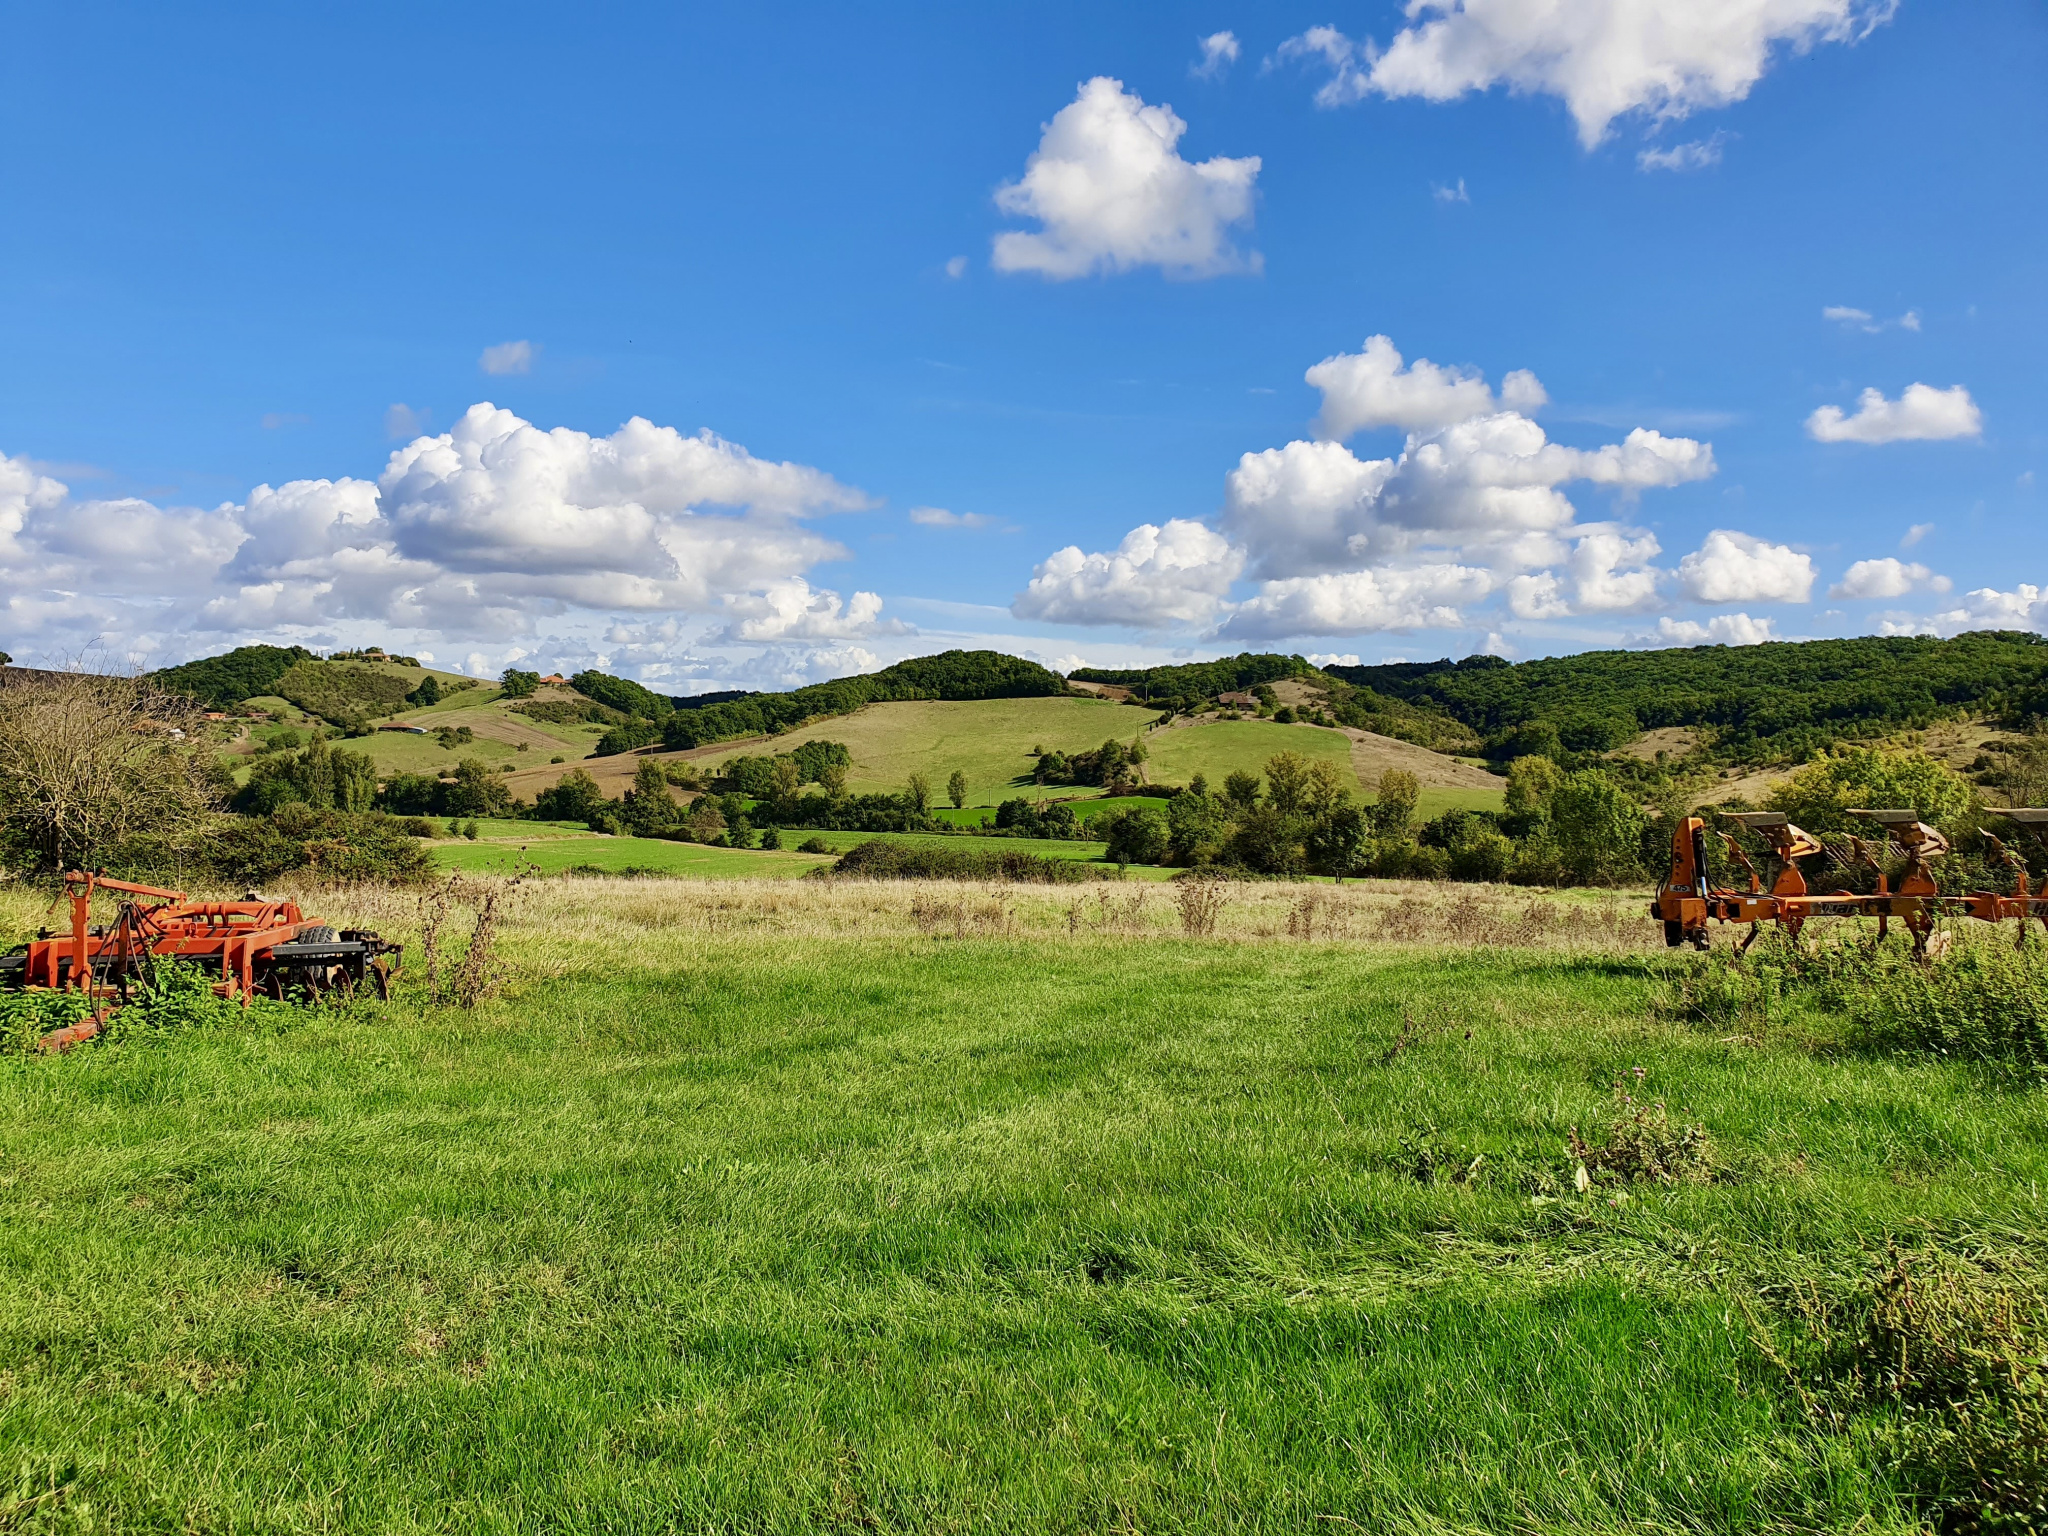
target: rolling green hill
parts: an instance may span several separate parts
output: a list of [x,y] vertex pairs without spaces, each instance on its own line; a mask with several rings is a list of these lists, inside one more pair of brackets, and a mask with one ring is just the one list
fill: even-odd
[[1701,731],[1711,755],[1722,761],[1757,765],[1793,761],[1840,742],[1881,738],[1968,714],[2039,713],[2034,702],[2048,685],[2048,638],[2026,632],[1977,632],[1945,640],[1923,637],[1879,637],[1633,652],[1604,651],[1511,664],[1493,657],[1326,669],[1347,683],[1409,704],[1442,711],[1485,738],[1494,755],[1559,746],[1568,751],[1611,751],[1648,729],[1690,727]]

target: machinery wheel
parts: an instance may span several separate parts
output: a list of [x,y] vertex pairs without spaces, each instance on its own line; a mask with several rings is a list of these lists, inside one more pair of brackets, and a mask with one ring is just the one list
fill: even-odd
[[300,930],[293,942],[304,943],[332,943],[337,941],[337,931],[331,926],[321,925]]

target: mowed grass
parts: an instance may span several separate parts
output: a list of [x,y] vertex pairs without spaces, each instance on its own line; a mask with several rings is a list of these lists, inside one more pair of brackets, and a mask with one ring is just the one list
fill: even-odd
[[[526,844],[515,835],[488,841],[435,841],[430,852],[439,867],[450,872],[559,875],[570,871],[669,875],[699,879],[791,878],[833,863],[838,855],[859,844],[876,840],[922,846],[1024,853],[1047,858],[1099,860],[1106,849],[1102,842],[1025,839],[979,840],[941,834],[909,834],[781,829],[782,851],[726,849],[659,839],[618,836],[545,834]],[[1129,866],[1125,878],[1169,881],[1178,871],[1155,866]],[[827,843],[829,855],[796,853],[797,844],[814,839]]]
[[1217,720],[1198,725],[1162,729],[1145,738],[1148,777],[1165,784],[1188,784],[1197,774],[1204,775],[1212,792],[1221,793],[1226,776],[1233,771],[1262,772],[1264,762],[1280,752],[1291,751],[1309,758],[1331,761],[1341,770],[1348,785],[1360,787],[1351,767],[1351,741],[1339,731],[1304,725],[1281,725],[1263,720]]
[[559,875],[576,869],[614,873],[655,873],[701,879],[796,878],[833,861],[828,857],[773,851],[728,849],[650,838],[592,835],[584,837],[554,837],[524,845],[510,840],[435,842],[430,852],[438,867],[451,872],[513,875],[523,871],[543,875]]
[[[862,889],[571,884],[519,893],[509,916],[514,986],[474,1014],[391,1008],[20,1063],[0,1073],[0,1440],[19,1489],[9,1517],[129,1529],[534,1530],[1904,1531],[1918,1528],[1870,1438],[1830,1433],[1803,1415],[1745,1319],[1760,1287],[1860,1268],[1895,1233],[1990,1231],[2038,1243],[2047,1149],[2033,1101],[1987,1091],[1961,1066],[1830,1057],[1650,1023],[1647,962],[1619,953],[1260,940],[1202,942],[1025,923],[1005,938],[934,938]],[[1730,1175],[1711,1185],[1580,1198],[1569,1191],[1564,1137],[1608,1114],[1610,1081],[1640,1066],[1649,1091],[1710,1128]],[[1482,1159],[1469,1182],[1417,1180],[1421,1142]],[[1281,910],[1294,894],[1267,887],[1241,897]]]

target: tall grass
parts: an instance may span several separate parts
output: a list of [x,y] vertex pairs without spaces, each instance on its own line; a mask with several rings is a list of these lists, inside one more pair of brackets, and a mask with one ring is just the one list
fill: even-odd
[[1916,961],[1903,939],[1880,944],[1867,937],[1838,936],[1797,946],[1771,934],[1744,956],[1727,949],[1696,957],[1679,957],[1664,1012],[1716,1027],[1770,1028],[1775,1024],[1809,1023],[1837,1034],[1843,1045],[1873,1052],[1910,1052],[1975,1063],[2018,1082],[2048,1083],[2048,952],[2038,940],[2021,949],[2002,933],[1962,931],[1929,962]]

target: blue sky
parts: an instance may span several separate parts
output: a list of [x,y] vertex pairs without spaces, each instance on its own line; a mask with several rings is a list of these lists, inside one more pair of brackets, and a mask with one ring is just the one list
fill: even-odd
[[992,644],[1064,666],[1274,648],[1365,659],[2047,625],[2048,347],[2048,19],[2032,2],[1588,0],[1562,34],[1534,0],[1448,0],[1409,18],[1396,6],[519,8],[7,7],[0,91],[0,547],[1,645],[24,661],[83,650],[168,661],[259,638],[325,647],[376,641],[486,673],[508,663],[606,666],[682,690],[793,684],[956,644]]

